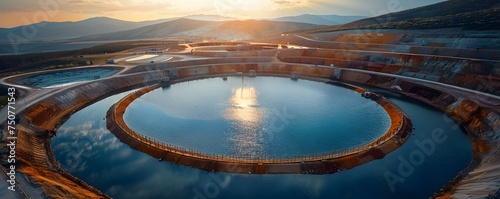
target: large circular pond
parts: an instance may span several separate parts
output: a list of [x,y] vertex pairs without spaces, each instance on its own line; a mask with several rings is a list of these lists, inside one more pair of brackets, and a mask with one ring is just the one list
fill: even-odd
[[[382,159],[369,162],[349,170],[327,175],[305,175],[295,174],[273,175],[256,175],[208,172],[168,162],[161,162],[147,154],[137,151],[122,143],[108,130],[104,118],[109,107],[130,92],[109,97],[85,108],[75,114],[61,126],[52,142],[53,153],[62,166],[72,174],[114,198],[428,198],[469,164],[472,157],[471,145],[469,139],[457,124],[438,110],[412,99],[385,91],[375,91],[383,94],[407,113],[416,129],[405,144]],[[433,132],[443,132],[442,139],[438,144],[433,138]],[[433,148],[421,148],[423,141]],[[416,159],[416,154],[424,159]]]
[[243,77],[216,78],[185,82],[154,90],[140,97],[130,104],[124,115],[124,120],[132,130],[148,137],[182,147],[206,153],[231,155],[241,157],[288,157],[336,151],[366,144],[384,134],[390,128],[390,118],[384,109],[373,100],[362,97],[359,93],[345,88],[318,82],[304,80],[296,81],[287,78],[267,77]]

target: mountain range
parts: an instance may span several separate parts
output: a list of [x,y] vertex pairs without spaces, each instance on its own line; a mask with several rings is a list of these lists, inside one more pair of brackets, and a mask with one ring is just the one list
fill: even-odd
[[[149,39],[171,37],[198,36],[217,37],[224,40],[243,40],[274,35],[286,32],[326,32],[349,29],[423,29],[456,28],[480,30],[499,30],[498,21],[500,21],[500,2],[496,0],[449,0],[442,2],[417,8],[381,15],[376,17],[364,18],[360,16],[312,15],[291,16],[264,20],[238,20],[234,18],[216,15],[192,15],[181,18],[174,18],[141,22],[130,22],[103,17],[93,18],[76,22],[46,22],[12,28],[0,28],[0,53],[39,52],[39,48],[33,48],[28,45],[20,45],[19,48],[28,50],[12,51],[13,42],[9,42],[9,35],[16,35],[20,38],[29,40],[28,44],[47,43],[54,41],[58,43],[71,43],[76,41],[79,45],[88,45],[92,42],[102,43],[119,40]],[[26,31],[32,35],[23,35]]]
[[269,20],[274,21],[285,21],[294,22],[307,23],[321,25],[334,25],[343,24],[359,20],[364,18],[368,18],[365,16],[350,16],[328,15],[319,15],[303,14],[305,15],[292,16],[282,17],[273,19],[269,19]]
[[[321,15],[307,15],[291,16],[273,19],[262,20],[262,25],[256,25],[260,21],[251,20],[245,23],[235,18],[217,15],[189,15],[189,16],[156,20],[152,21],[132,22],[114,19],[106,17],[97,17],[75,22],[43,22],[11,28],[0,28],[0,42],[8,42],[12,39],[12,35],[16,35],[29,41],[49,41],[70,39],[79,37],[96,38],[100,35],[107,38],[112,38],[104,34],[109,33],[115,33],[118,35],[124,35],[124,31],[133,31],[122,39],[136,39],[141,37],[133,34],[141,34],[146,33],[144,37],[163,37],[167,34],[174,33],[179,33],[185,31],[192,31],[183,35],[192,35],[195,33],[204,33],[205,30],[211,31],[215,29],[217,25],[224,25],[220,22],[234,21],[233,24],[238,25],[244,25],[251,24],[255,26],[272,28],[270,23],[275,23],[276,27],[284,27],[283,31],[294,30],[303,26],[305,30],[311,28],[315,25],[331,25],[344,23],[353,21],[365,17],[353,16]],[[154,32],[149,32],[145,30],[134,30],[143,27]],[[178,30],[167,30],[164,28],[174,28],[181,28]],[[180,19],[189,19],[199,21],[183,21]],[[287,24],[292,26],[290,29],[282,24]],[[240,36],[248,39],[248,34]],[[189,22],[189,24],[181,24],[178,22]],[[260,35],[254,32],[249,35]],[[277,32],[275,31],[270,31],[264,30],[264,32]],[[199,31],[195,30],[198,25]],[[155,28],[150,25],[157,25]],[[163,24],[167,22],[173,22],[171,23]],[[297,22],[295,24],[290,22]]]
[[12,33],[30,41],[45,40],[59,40],[72,38],[80,36],[98,34],[128,30],[164,22],[166,20],[159,20],[139,22],[132,22],[103,17],[98,17],[76,22],[42,22],[30,25],[21,26],[12,28],[6,28],[0,29],[0,41],[9,41],[8,35]]
[[401,11],[363,19],[348,23],[318,30],[319,31],[332,31],[350,29],[426,29],[449,28],[458,28],[479,30],[486,29],[499,29],[500,13],[500,1],[496,0],[450,0],[426,6]]
[[120,40],[149,39],[171,37],[184,37],[193,36],[218,37],[219,39],[230,40],[243,40],[256,38],[289,31],[305,30],[321,28],[325,26],[303,23],[291,22],[246,20],[216,21],[205,21],[182,18],[174,20],[129,30],[103,34],[99,34],[72,39],[72,41],[97,41]]

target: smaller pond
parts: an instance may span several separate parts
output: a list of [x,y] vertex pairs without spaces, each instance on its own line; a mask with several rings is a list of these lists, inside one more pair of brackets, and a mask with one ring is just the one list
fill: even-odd
[[54,72],[38,74],[22,78],[16,81],[17,84],[27,85],[35,87],[43,88],[47,88],[60,87],[82,82],[98,79],[110,76],[114,74],[120,70],[119,68],[113,68],[109,67],[107,68],[90,68],[80,69],[66,70]]

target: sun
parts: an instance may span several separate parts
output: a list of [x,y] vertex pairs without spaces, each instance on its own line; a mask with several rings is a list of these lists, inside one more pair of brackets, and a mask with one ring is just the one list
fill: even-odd
[[216,14],[223,15],[232,15],[237,16],[240,18],[247,18],[249,17],[254,18],[258,18],[263,17],[266,13],[279,11],[280,10],[285,10],[293,8],[297,8],[311,6],[311,2],[308,0],[214,0],[210,2],[212,2],[213,8]]
[[310,5],[310,0],[189,0],[179,1],[169,0],[168,2],[175,8],[176,12],[185,12],[202,14],[227,16],[236,17],[242,19],[251,18],[255,19],[262,18],[271,13],[292,8],[304,7]]
[[248,10],[248,11],[252,10],[254,11],[263,9],[267,10],[270,8],[274,7],[272,1],[264,0],[255,0],[251,1],[245,0],[215,0],[217,1],[213,1],[214,7],[214,8],[219,9],[222,11],[230,11],[228,10],[237,11],[243,11]]

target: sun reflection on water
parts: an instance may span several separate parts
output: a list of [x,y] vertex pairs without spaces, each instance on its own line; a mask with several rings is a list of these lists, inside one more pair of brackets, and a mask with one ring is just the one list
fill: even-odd
[[264,137],[265,129],[263,123],[265,120],[267,110],[259,105],[258,94],[256,90],[253,86],[249,86],[241,85],[243,86],[232,90],[232,95],[228,102],[227,108],[224,115],[227,120],[231,121],[229,136],[229,138],[233,144],[232,149],[236,155],[248,157],[253,157],[262,156],[265,151],[265,141]]

